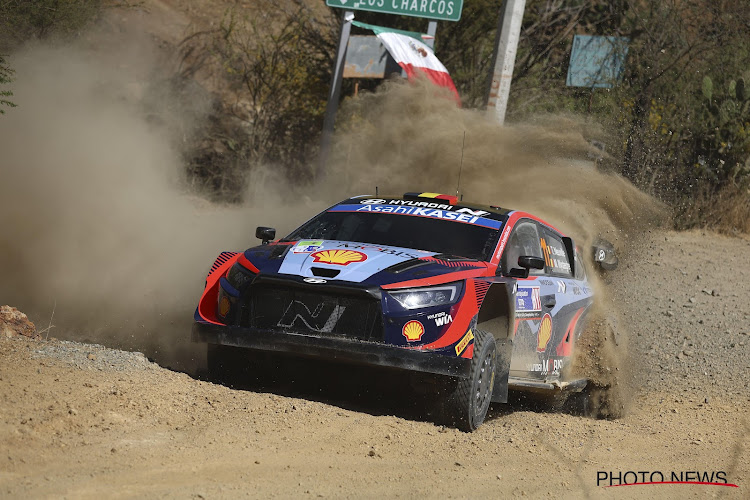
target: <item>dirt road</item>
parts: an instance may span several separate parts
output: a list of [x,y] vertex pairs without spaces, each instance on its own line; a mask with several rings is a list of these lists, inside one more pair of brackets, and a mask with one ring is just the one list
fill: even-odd
[[[750,330],[750,272],[742,264],[750,255],[750,241],[708,234],[656,232],[610,279],[614,295],[633,333],[630,339],[638,387],[625,418],[609,421],[543,411],[517,401],[509,405],[493,405],[487,423],[470,435],[434,424],[410,400],[414,397],[397,378],[374,384],[377,372],[360,372],[344,377],[333,367],[319,366],[304,383],[280,375],[276,381],[233,389],[159,367],[141,355],[70,342],[0,338],[0,496],[7,498],[75,498],[418,497],[463,498],[516,496],[541,497],[668,498],[747,497],[750,486]],[[672,472],[694,482],[710,473],[740,487],[705,485],[645,485],[607,488],[609,474],[648,472],[647,478],[670,480]]]

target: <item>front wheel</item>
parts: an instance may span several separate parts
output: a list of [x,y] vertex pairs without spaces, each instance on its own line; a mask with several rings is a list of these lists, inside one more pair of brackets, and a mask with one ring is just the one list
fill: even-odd
[[460,379],[446,401],[448,414],[455,426],[462,431],[469,432],[476,430],[484,421],[490,404],[494,386],[496,371],[496,361],[497,355],[494,337],[490,333],[475,329],[474,352],[471,364],[470,376],[465,379]]

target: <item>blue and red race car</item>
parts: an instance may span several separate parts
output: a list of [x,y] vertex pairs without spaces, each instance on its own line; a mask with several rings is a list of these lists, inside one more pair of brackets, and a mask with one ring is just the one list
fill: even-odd
[[214,263],[195,314],[193,340],[209,344],[209,369],[221,368],[221,346],[293,354],[440,375],[451,381],[443,402],[452,422],[462,430],[473,431],[483,422],[491,402],[506,402],[509,387],[541,391],[582,390],[586,380],[565,380],[564,375],[592,302],[592,292],[574,242],[549,224],[525,212],[459,202],[456,197],[432,193],[408,193],[402,196],[356,196],[328,208],[282,239],[275,240],[275,229],[258,227],[255,234],[263,243],[242,253],[223,252]]

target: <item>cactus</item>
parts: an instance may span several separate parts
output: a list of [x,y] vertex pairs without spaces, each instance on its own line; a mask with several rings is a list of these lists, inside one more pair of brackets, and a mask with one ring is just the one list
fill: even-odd
[[713,89],[713,82],[709,76],[704,76],[702,83],[702,92],[704,96],[710,101],[712,99]]
[[745,86],[745,82],[744,78],[739,78],[736,82],[735,89],[735,93],[736,99],[740,101],[744,101],[748,99],[747,91]]

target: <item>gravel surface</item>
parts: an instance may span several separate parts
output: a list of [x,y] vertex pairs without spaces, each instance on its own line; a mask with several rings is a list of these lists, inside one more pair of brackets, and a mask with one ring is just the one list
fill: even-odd
[[[42,342],[22,337],[0,338],[0,498],[219,498],[472,498],[495,497],[568,498],[747,498],[750,485],[750,405],[747,318],[750,308],[746,270],[715,263],[750,258],[748,240],[693,233],[658,233],[627,254],[622,267],[608,276],[613,302],[633,334],[620,345],[628,344],[633,355],[625,359],[637,376],[637,390],[630,396],[627,415],[617,420],[598,420],[516,404],[492,406],[486,422],[477,432],[468,434],[432,423],[429,416],[414,411],[406,381],[392,378],[386,386],[371,385],[378,372],[312,371],[300,386],[282,375],[263,386],[248,384],[233,389],[159,367],[139,353],[108,349],[100,345],[53,340]],[[740,487],[667,485],[607,489],[597,482],[598,473],[632,471],[725,473],[728,481]]]

